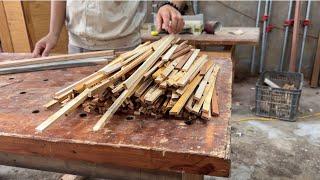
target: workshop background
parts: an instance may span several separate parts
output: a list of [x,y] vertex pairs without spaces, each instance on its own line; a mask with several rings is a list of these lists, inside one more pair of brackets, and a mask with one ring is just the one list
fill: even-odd
[[[35,2],[31,2],[23,1],[20,9],[16,2],[6,2],[6,8],[4,8],[1,1],[0,12],[3,12],[0,18],[1,23],[6,21],[9,30],[0,32],[0,36],[2,40],[2,47],[5,52],[30,52],[33,48],[36,42],[47,33],[49,24],[50,14],[50,2],[39,1]],[[250,26],[254,28],[258,1],[198,1],[198,9],[194,10],[204,14],[205,20],[216,20],[221,22],[223,26]],[[287,17],[288,5],[288,1],[274,1],[272,7],[271,18],[271,23],[274,27],[268,36],[267,43],[267,47],[265,61],[265,70],[278,70],[282,47],[282,43],[284,34],[284,28],[283,24]],[[310,12],[310,16],[311,24],[308,29],[303,60],[302,71],[308,80],[311,75],[316,49],[318,32],[320,28],[320,21],[316,21],[320,18],[320,1],[313,1]],[[240,61],[237,65],[237,75],[245,75],[250,73],[250,69],[252,46],[237,46],[236,53],[236,58]],[[60,38],[59,43],[53,53],[65,53],[67,50],[67,34],[65,29]],[[285,71],[287,67],[290,54],[292,29],[290,28],[286,53]],[[152,23],[152,18],[151,14],[152,8],[152,2],[148,2],[148,15],[145,23]],[[305,17],[306,6],[307,2],[303,2],[301,10],[301,18]],[[302,38],[303,28],[300,29],[298,52],[300,55],[301,42]],[[258,69],[259,63],[259,46],[256,55],[256,70]],[[261,10],[261,16],[263,15],[264,3],[262,3]],[[5,24],[0,29],[5,29]],[[262,30],[262,22],[259,24]],[[4,17],[5,14],[11,15]]]

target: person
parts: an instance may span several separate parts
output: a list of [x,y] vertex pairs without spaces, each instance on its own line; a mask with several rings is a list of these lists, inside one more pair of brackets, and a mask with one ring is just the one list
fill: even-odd
[[[146,16],[147,8],[147,1],[112,1],[84,0],[80,1],[76,0],[69,0],[65,1],[51,1],[51,13],[49,33],[36,43],[33,53],[33,57],[48,56],[50,52],[56,45],[64,23],[66,23],[69,38],[68,51],[70,53],[76,53],[92,51],[113,49],[118,50],[129,50],[141,43],[140,28]],[[158,32],[162,29],[166,30],[169,33],[178,33],[183,29],[184,23],[183,19],[179,10],[184,5],[183,1],[171,1],[169,2],[162,2],[156,16],[156,25]]]

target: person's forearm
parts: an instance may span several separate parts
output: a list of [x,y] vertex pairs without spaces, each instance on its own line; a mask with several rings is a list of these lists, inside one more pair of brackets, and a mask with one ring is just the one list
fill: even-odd
[[51,10],[50,25],[49,34],[53,35],[57,37],[59,37],[61,31],[64,23],[65,22],[66,14],[66,2],[64,1],[52,1],[51,4]]

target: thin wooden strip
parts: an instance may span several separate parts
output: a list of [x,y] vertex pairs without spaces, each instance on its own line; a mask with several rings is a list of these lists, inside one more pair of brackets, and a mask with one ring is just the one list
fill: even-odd
[[146,100],[147,103],[151,104],[155,102],[163,93],[164,95],[165,90],[161,88],[160,89],[159,87],[155,89],[151,94],[147,96],[145,100]]
[[199,101],[202,96],[203,93],[208,81],[209,81],[209,79],[214,68],[213,63],[210,68],[205,75],[203,79],[199,85],[199,86],[194,96],[194,99],[198,101]]
[[205,75],[207,73],[214,63],[212,60],[208,60],[202,67],[200,70],[200,75]]
[[187,89],[170,111],[169,114],[174,115],[178,115],[184,106],[185,104],[188,100],[195,89],[197,85],[198,85],[202,78],[202,76],[198,75],[191,83],[187,85]]
[[151,49],[147,51],[132,62],[126,66],[120,71],[119,71],[110,77],[110,78],[114,80],[119,78],[127,73],[140,64],[148,57],[152,54],[153,50]]
[[153,81],[151,78],[148,78],[147,80],[143,82],[143,84],[139,87],[135,93],[136,98],[137,97],[140,97],[151,84]]
[[112,50],[108,50],[106,51],[102,51],[83,53],[71,54],[63,55],[59,55],[44,57],[28,59],[19,60],[11,61],[6,61],[0,62],[0,68],[11,67],[15,67],[19,66],[37,64],[41,64],[53,62],[64,61],[79,59],[83,59],[97,57],[105,56],[109,56],[109,57],[114,55],[114,51]]
[[200,70],[200,69],[207,60],[207,55],[202,55],[201,57],[197,59],[193,65],[192,65],[183,78],[181,78],[177,84],[179,85],[177,86],[184,86],[193,79],[191,78],[196,75]]
[[182,71],[188,71],[191,66],[196,59],[200,51],[200,49],[195,49],[192,54],[188,60],[182,68]]
[[140,77],[143,77],[143,74],[147,72],[151,67],[151,66],[155,64],[155,63],[166,49],[170,46],[170,43],[174,40],[174,36],[168,36],[164,42],[161,45],[144,63],[124,82],[125,87],[128,89],[132,87]]
[[179,51],[172,55],[171,59],[174,59],[187,53],[191,50],[192,46],[187,46],[187,47],[183,49],[180,51]]
[[159,67],[163,66],[164,62],[165,61],[158,61],[149,71],[144,74],[144,78],[147,78],[153,74]]
[[62,108],[48,118],[38,126],[36,128],[37,131],[41,132],[47,128],[61,117],[66,114],[67,114],[78,107],[81,104],[85,101],[88,96],[88,90],[84,90],[83,92],[76,97],[70,101]]
[[178,46],[179,45],[174,44],[166,53],[166,54],[163,55],[162,60],[166,62],[167,61],[171,59],[171,57]]
[[319,82],[320,66],[320,31],[318,37],[318,42],[316,54],[314,61],[313,69],[311,79],[311,84],[310,86],[314,88],[317,87],[318,87]]
[[58,103],[59,103],[59,101],[54,99],[50,101],[44,105],[43,106],[47,109],[48,109]]
[[182,68],[191,56],[193,53],[193,51],[191,51],[186,54],[182,56],[181,56],[177,58],[182,58],[177,62],[179,62],[175,68],[181,70],[179,69],[183,69]]
[[217,94],[216,88],[215,87],[213,94],[211,102],[211,115],[216,116],[218,116],[220,114],[219,111],[218,95]]
[[211,101],[212,97],[215,87],[216,78],[218,73],[220,69],[220,66],[216,65],[212,74],[212,81],[210,81],[210,88],[208,93],[207,94],[203,94],[206,96],[202,109],[203,112],[209,113],[209,112],[211,105]]

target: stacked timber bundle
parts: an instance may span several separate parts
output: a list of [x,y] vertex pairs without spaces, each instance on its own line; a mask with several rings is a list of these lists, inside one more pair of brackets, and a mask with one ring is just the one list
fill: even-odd
[[62,103],[63,107],[38,126],[35,130],[42,131],[52,124],[59,118],[71,112],[81,105],[86,112],[97,112],[103,115],[93,128],[93,131],[97,131],[104,127],[107,121],[118,111],[132,111],[135,115],[172,116],[188,118],[202,118],[208,120],[213,116],[219,114],[215,82],[220,66],[213,61],[208,59],[206,54],[200,55],[200,49],[194,49],[185,41],[179,44],[179,40],[172,35],[152,43],[148,42],[141,45],[132,51],[121,54],[100,70],[61,90],[54,95],[54,99],[44,106],[48,108],[55,104]]

